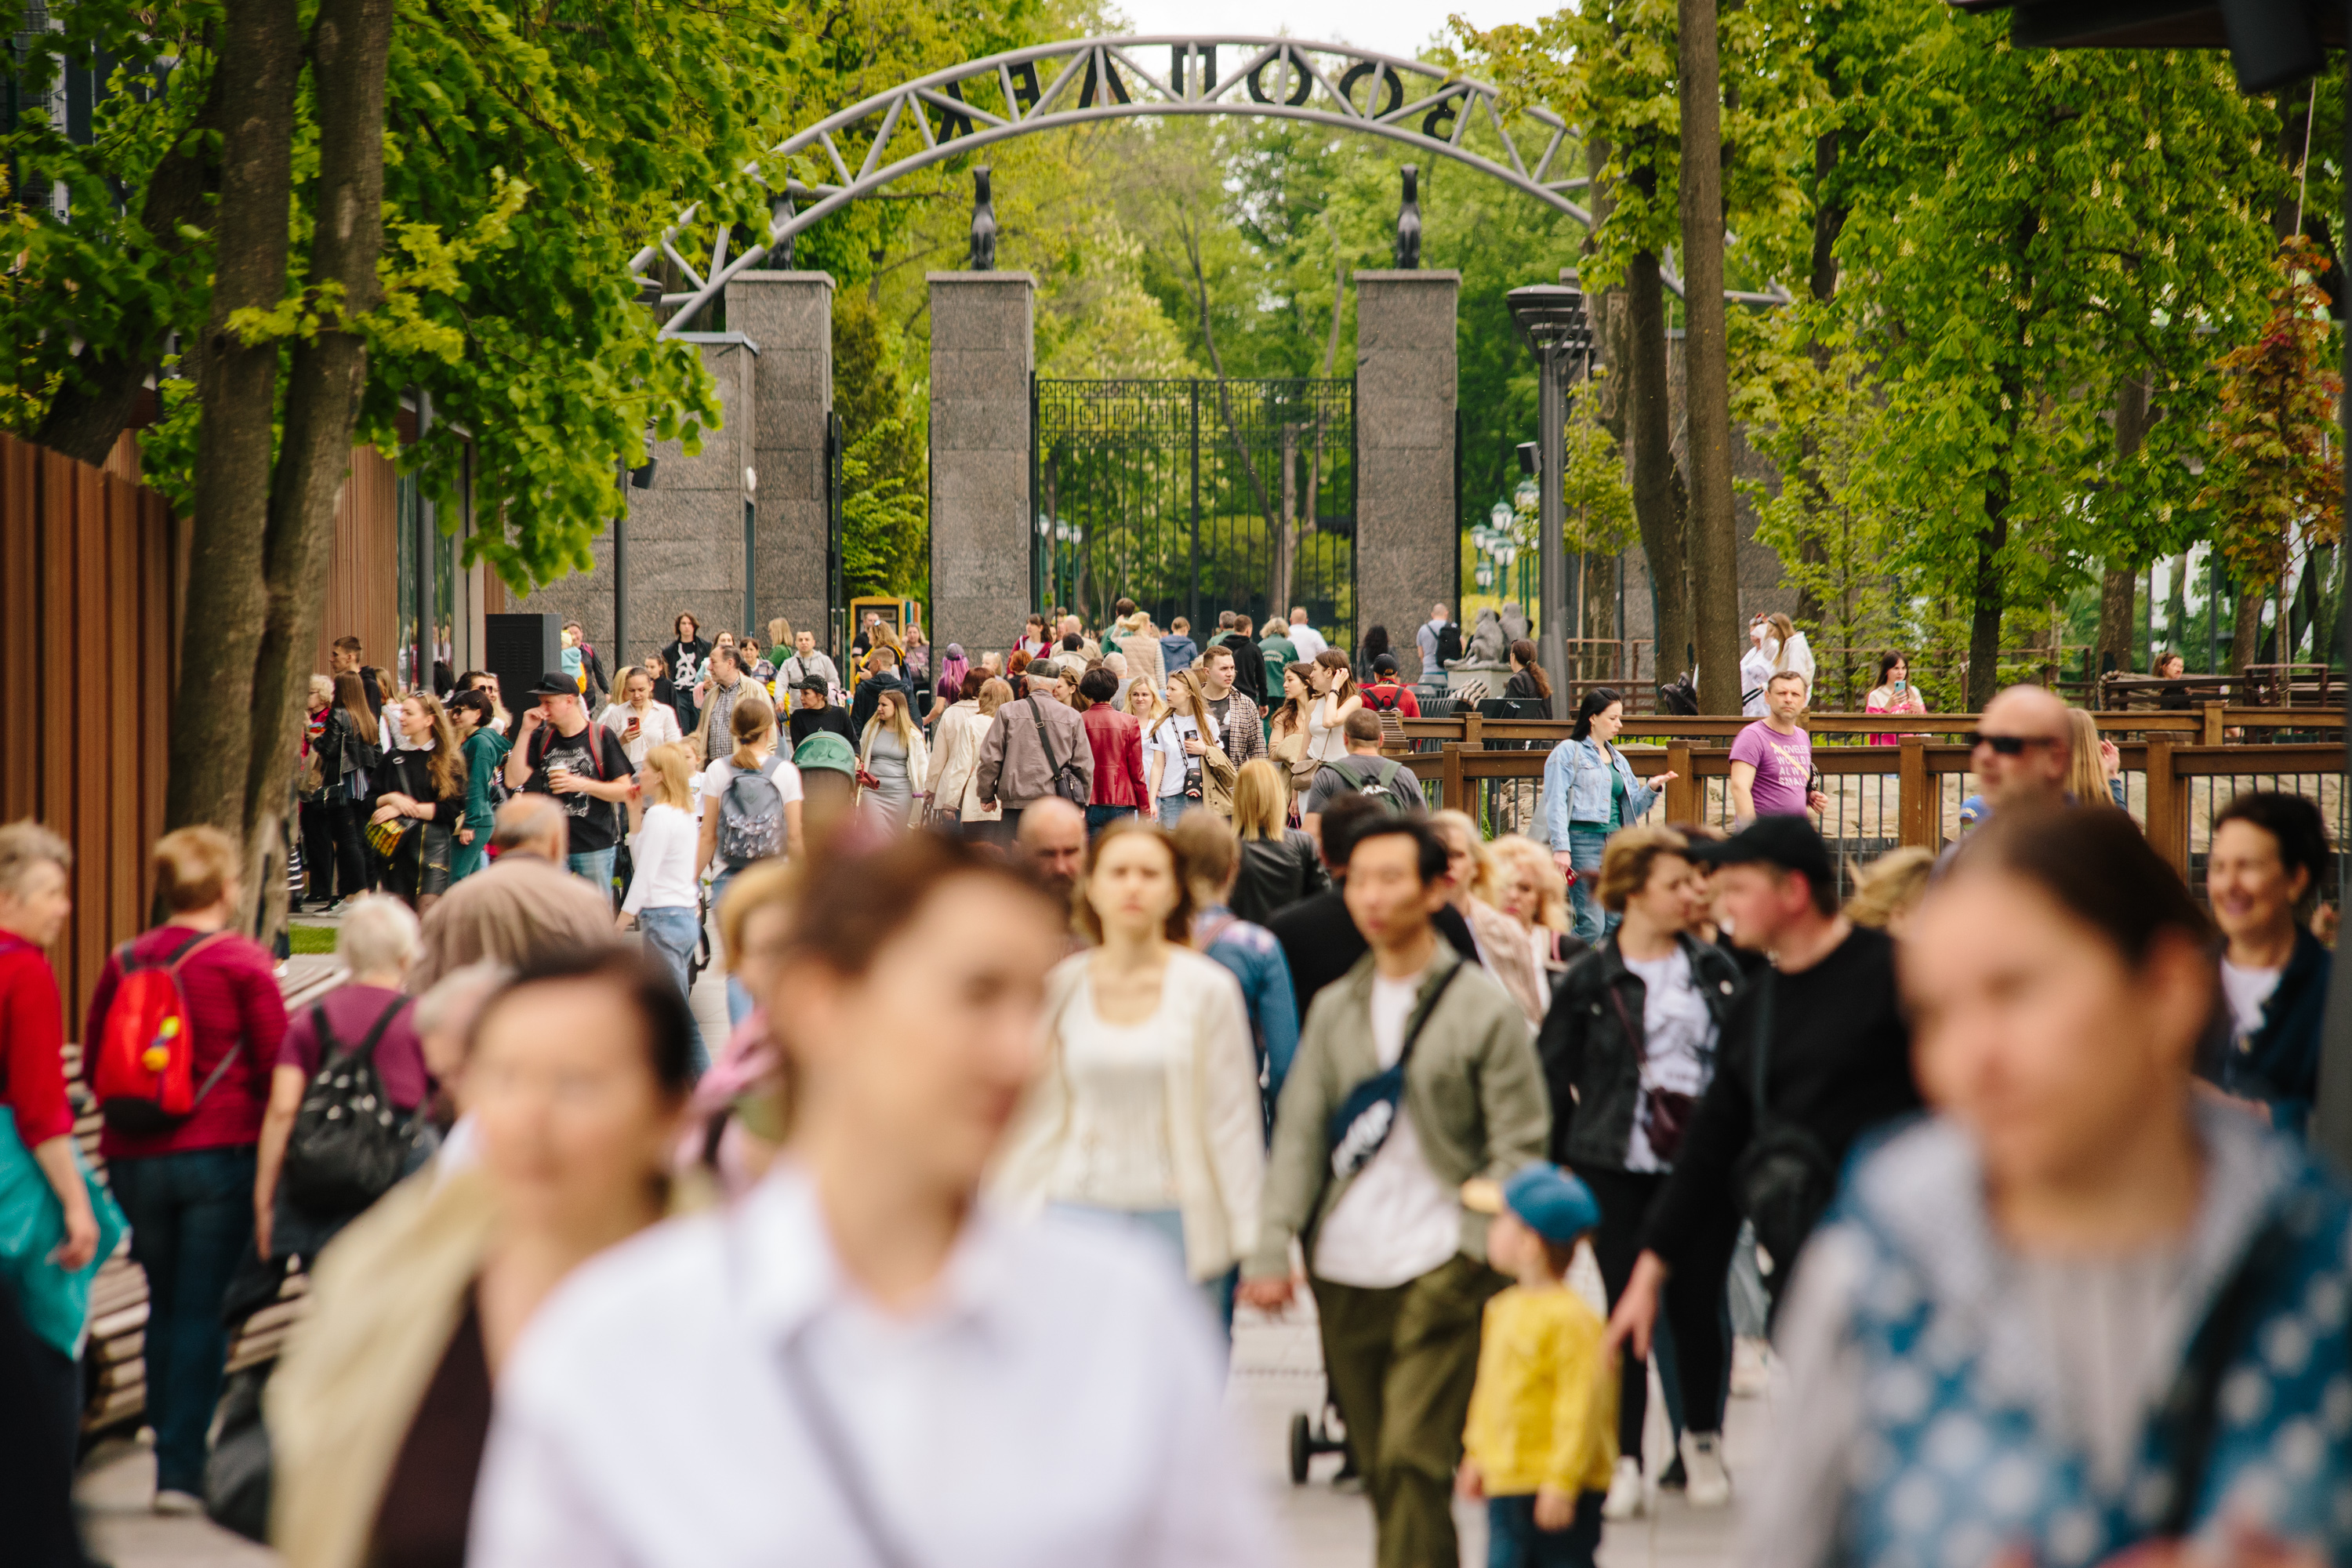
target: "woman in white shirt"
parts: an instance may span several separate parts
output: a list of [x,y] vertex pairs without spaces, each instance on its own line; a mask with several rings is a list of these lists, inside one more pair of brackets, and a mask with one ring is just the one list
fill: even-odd
[[683,740],[674,708],[655,702],[654,679],[645,668],[631,667],[621,671],[615,687],[620,698],[604,708],[599,721],[620,738],[633,766],[642,767],[649,750]]
[[736,1205],[659,1228],[583,1270],[534,1323],[499,1380],[494,1428],[474,1510],[473,1559],[500,1568],[694,1568],[757,1563],[955,1564],[960,1568],[1253,1568],[1275,1561],[1277,1541],[1223,1412],[1223,1357],[1176,1275],[1146,1246],[1098,1226],[1019,1224],[979,1199],[982,1175],[1041,1061],[1040,1000],[1063,937],[1063,911],[982,849],[920,832],[866,852],[827,846],[809,864],[758,976],[783,1068],[787,1144],[770,1175]]
[[1808,693],[1811,692],[1816,676],[1816,663],[1803,633],[1796,629],[1788,615],[1776,613],[1768,617],[1769,629],[1762,648],[1770,657],[1772,672],[1794,671],[1803,677]]
[[1112,1214],[1157,1233],[1180,1253],[1189,1277],[1209,1288],[1229,1327],[1234,1268],[1255,1241],[1265,1156],[1255,1048],[1240,985],[1222,964],[1189,948],[1193,896],[1173,842],[1164,830],[1130,818],[1108,826],[1094,841],[1076,903],[1079,926],[1100,945],[1066,960],[1054,971],[1048,988],[1048,1055],[1003,1160],[1001,1189],[1016,1200]]
[[[734,747],[730,755],[713,761],[700,775],[701,818],[694,864],[697,876],[717,865],[709,893],[709,908],[719,909],[736,873],[751,861],[730,857],[723,840],[729,792],[739,776],[757,773],[771,784],[781,798],[784,830],[781,852],[794,859],[803,854],[803,787],[800,772],[790,760],[775,755],[777,726],[773,707],[755,690],[736,701],[730,721]],[[755,1005],[750,994],[730,972],[727,984],[730,1025],[740,1025]],[[757,787],[747,784],[747,794]]]
[[[634,873],[618,921],[625,931],[633,920],[644,937],[646,949],[675,981],[682,999],[690,993],[691,963],[700,935],[695,861],[698,833],[691,813],[691,750],[676,741],[652,747],[642,760],[636,777],[644,804],[641,823],[629,837]],[[697,1078],[709,1067],[709,1057],[698,1023],[692,1023],[690,1037],[693,1068]]]

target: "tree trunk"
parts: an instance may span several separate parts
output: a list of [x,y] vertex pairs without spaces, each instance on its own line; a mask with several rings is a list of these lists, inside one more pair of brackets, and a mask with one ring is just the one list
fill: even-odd
[[314,23],[311,51],[320,121],[317,222],[308,274],[312,286],[341,283],[344,314],[294,347],[289,366],[284,439],[271,492],[266,558],[268,616],[253,676],[254,733],[246,787],[246,826],[250,840],[264,843],[288,815],[301,706],[319,630],[335,532],[338,496],[348,477],[353,432],[367,374],[364,342],[346,324],[380,302],[376,267],[383,235],[383,150],[387,62],[394,0],[322,0]]
[[274,405],[280,347],[275,340],[248,344],[227,328],[231,313],[243,308],[270,310],[284,299],[288,272],[295,94],[303,45],[295,0],[243,0],[226,10],[217,71],[227,112],[222,134],[220,189],[213,226],[216,258],[211,305],[199,368],[200,435],[195,471],[187,603],[198,608],[184,640],[169,747],[164,825],[172,828],[202,823],[240,832],[247,827],[256,659],[267,620],[264,556],[270,511]]
[[1684,265],[1685,384],[1691,523],[1688,532],[1701,710],[1735,715],[1742,709],[1739,665],[1742,650],[1737,556],[1738,538],[1731,476],[1721,157],[1721,102],[1716,0],[1679,0],[1681,174],[1680,200]]
[[[2092,661],[2095,673],[2133,673],[2137,638],[2137,594],[2140,563],[2129,556],[2116,555],[2106,559],[2102,579],[2099,621]],[[2126,378],[2119,386],[2115,419],[2116,454],[2119,466],[2129,462],[2138,451],[2147,428],[2149,387],[2144,375]]]
[[2168,579],[2165,613],[2167,651],[2182,653],[2184,658],[2187,639],[2187,581],[2189,559],[2186,552],[2170,559],[2168,573]]
[[1632,447],[1632,498],[1654,590],[1654,676],[1663,680],[1690,668],[1693,646],[1682,511],[1676,493],[1671,440],[1664,289],[1656,255],[1641,251],[1633,256],[1626,275],[1626,397]]
[[[2230,659],[2231,673],[2243,678],[2249,666],[2259,661],[2262,610],[2268,595],[2268,585],[2261,583],[2248,583],[2240,586],[2234,608]],[[2241,695],[2240,701],[2250,700],[2250,697]]]

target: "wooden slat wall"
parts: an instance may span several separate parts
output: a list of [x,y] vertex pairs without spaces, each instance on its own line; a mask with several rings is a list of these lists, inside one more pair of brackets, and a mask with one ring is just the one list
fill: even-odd
[[108,949],[142,927],[152,888],[147,851],[162,828],[170,698],[176,680],[188,532],[158,494],[116,476],[0,434],[0,688],[18,696],[5,744],[0,744],[0,821],[37,818],[74,845],[73,916],[53,956],[75,1030]]
[[323,674],[331,668],[330,649],[336,639],[348,635],[361,637],[367,664],[385,667],[394,662],[399,637],[397,594],[399,548],[394,466],[371,447],[354,447],[352,472],[338,500],[337,531],[314,668]]

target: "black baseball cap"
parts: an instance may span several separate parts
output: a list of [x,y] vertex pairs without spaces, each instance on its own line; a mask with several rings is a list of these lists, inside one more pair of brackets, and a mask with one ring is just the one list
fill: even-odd
[[1685,855],[1693,863],[1718,866],[1764,863],[1803,874],[1815,889],[1834,889],[1833,865],[1824,841],[1807,817],[1792,815],[1759,816],[1744,829],[1720,841],[1693,840]]
[[1373,658],[1372,666],[1375,673],[1391,674],[1397,672],[1399,667],[1397,659],[1392,654],[1383,653]]
[[543,673],[530,690],[530,695],[536,697],[557,696],[581,696],[581,690],[578,682],[559,672]]

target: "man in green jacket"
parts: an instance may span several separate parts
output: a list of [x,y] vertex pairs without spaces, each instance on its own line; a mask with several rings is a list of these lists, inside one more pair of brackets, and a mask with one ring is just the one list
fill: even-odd
[[[1523,1014],[1484,969],[1459,957],[1430,923],[1448,894],[1446,846],[1420,820],[1395,816],[1368,825],[1350,855],[1344,901],[1371,951],[1314,1000],[1277,1110],[1255,1252],[1244,1262],[1241,1300],[1276,1312],[1293,1299],[1289,1240],[1300,1237],[1318,1313],[1327,1373],[1375,1509],[1379,1568],[1455,1568],[1460,1559],[1449,1500],[1477,1362],[1483,1306],[1510,1280],[1486,1262],[1486,1215],[1465,1205],[1464,1184],[1481,1178],[1498,1183],[1545,1154],[1551,1110]],[[1335,1162],[1331,1122],[1356,1089],[1394,1067],[1411,1042],[1400,1102],[1389,1117],[1357,1105]]]

